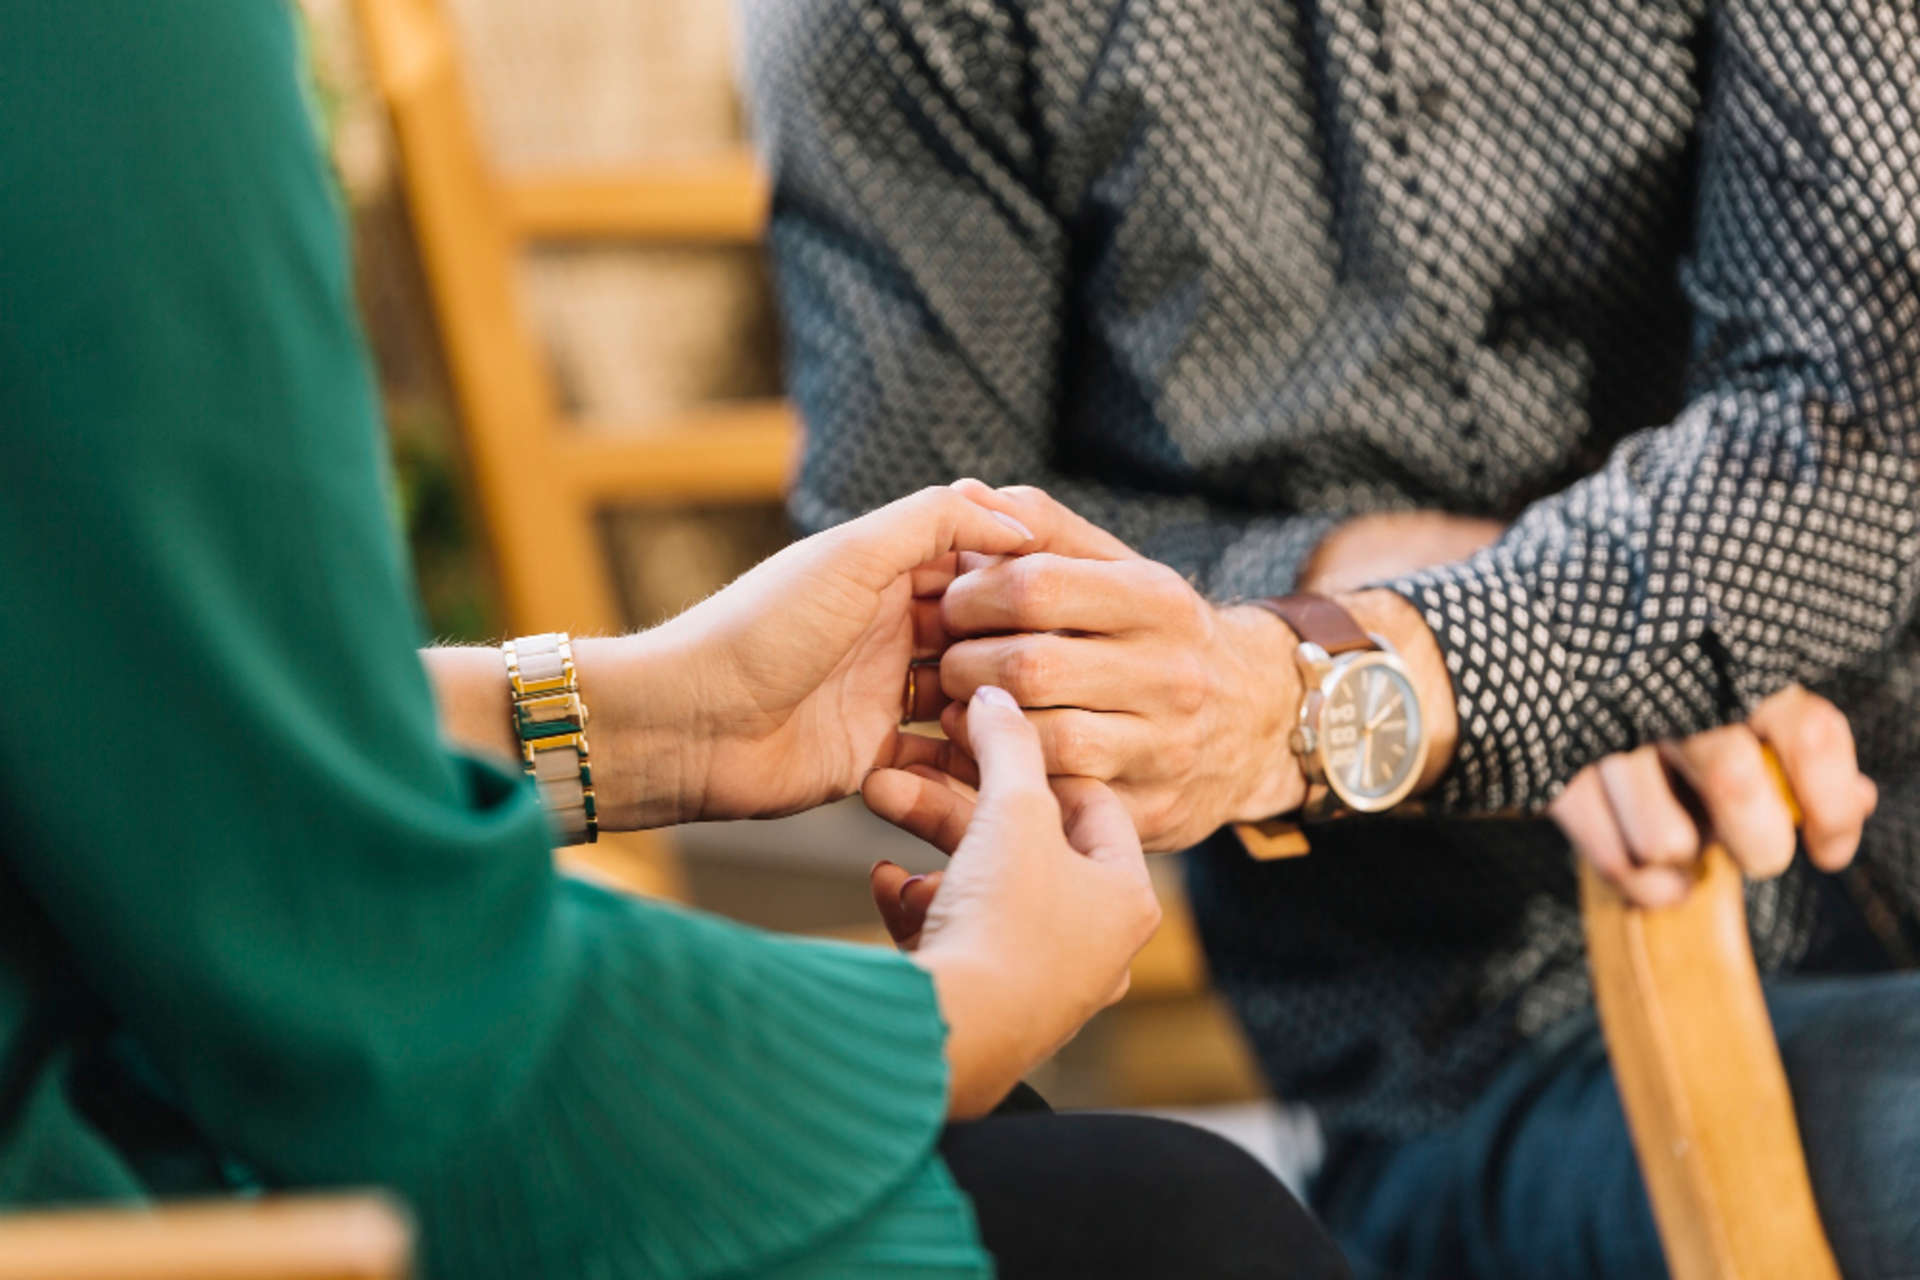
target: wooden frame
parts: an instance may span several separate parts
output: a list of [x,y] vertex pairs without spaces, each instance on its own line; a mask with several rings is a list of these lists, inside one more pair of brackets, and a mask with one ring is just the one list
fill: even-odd
[[712,406],[671,420],[626,426],[566,422],[519,295],[516,272],[523,252],[540,241],[755,245],[767,220],[768,186],[745,150],[631,172],[503,175],[489,165],[471,120],[453,30],[437,0],[355,0],[374,79],[390,114],[404,188],[463,422],[474,479],[511,629],[523,633],[564,628],[579,633],[617,633],[626,627],[597,527],[600,509],[619,501],[766,501],[780,498],[798,442],[796,418],[781,400]]
[[406,1215],[390,1202],[376,1196],[219,1202],[154,1210],[82,1210],[0,1218],[0,1280],[404,1280],[410,1273],[412,1234]]
[[[1622,1102],[1673,1280],[1840,1280],[1815,1203],[1791,1097],[1749,941],[1742,877],[1723,847],[1711,846],[1696,866],[1696,886],[1681,906],[1656,912],[1630,906],[1584,862],[1579,870],[1582,916],[1598,1011]],[[1295,824],[1278,821],[1235,828],[1250,856],[1267,861],[1310,853],[1307,835]],[[1778,787],[1788,791],[1776,759],[1772,764]]]
[[1597,1003],[1618,1085],[1673,1280],[1839,1280],[1839,1272],[1817,1211],[1791,1097],[1749,941],[1742,877],[1725,850],[1708,848],[1693,891],[1681,906],[1657,912],[1631,908],[1584,863],[1581,870],[1582,912]]

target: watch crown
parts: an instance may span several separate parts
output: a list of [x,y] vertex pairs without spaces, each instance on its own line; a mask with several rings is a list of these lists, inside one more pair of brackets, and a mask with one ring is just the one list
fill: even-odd
[[1312,729],[1305,726],[1297,726],[1289,733],[1289,745],[1294,754],[1303,758],[1312,755],[1317,745],[1316,736]]

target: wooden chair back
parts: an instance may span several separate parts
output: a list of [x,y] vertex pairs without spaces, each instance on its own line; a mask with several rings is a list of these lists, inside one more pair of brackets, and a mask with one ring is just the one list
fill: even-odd
[[0,1218],[0,1280],[404,1280],[410,1275],[411,1229],[404,1214],[390,1202],[373,1196],[212,1203],[157,1210],[85,1210]]
[[1681,906],[1657,912],[1633,908],[1584,863],[1581,870],[1582,911],[1596,998],[1617,1081],[1673,1280],[1837,1280],[1840,1274],[1818,1214],[1792,1101],[1749,940],[1742,876],[1728,854],[1716,845],[1699,863],[1696,888]]
[[[1584,862],[1579,870],[1583,925],[1601,1025],[1673,1280],[1838,1280],[1839,1273],[1813,1197],[1795,1113],[1749,940],[1742,876],[1723,847],[1712,846],[1696,866],[1696,888],[1681,906],[1656,912],[1630,906]],[[1307,835],[1295,824],[1278,821],[1237,827],[1249,855],[1265,861],[1310,853]],[[1792,800],[1777,761],[1770,758],[1777,784]]]
[[624,171],[500,174],[489,162],[470,113],[454,29],[441,0],[355,0],[358,22],[375,82],[390,115],[403,185],[463,423],[481,513],[488,533],[510,627],[518,633],[564,629],[580,633],[617,633],[627,627],[597,523],[604,507],[633,502],[761,502],[781,497],[798,439],[795,415],[782,400],[712,407],[666,421],[628,424],[567,422],[518,285],[520,259],[536,243],[582,243],[752,245],[763,234],[768,187],[745,148],[694,161]]

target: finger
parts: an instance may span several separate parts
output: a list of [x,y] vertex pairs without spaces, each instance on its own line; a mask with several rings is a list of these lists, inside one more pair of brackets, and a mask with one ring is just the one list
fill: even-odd
[[1097,711],[1125,710],[1118,699],[1139,693],[1143,679],[1129,678],[1116,668],[1124,655],[1124,646],[1108,637],[1088,638],[1043,633],[987,637],[956,642],[942,655],[936,683],[948,698],[964,702],[981,685],[996,685],[1008,691],[1023,708],[1074,707]]
[[917,770],[924,768],[930,773],[950,777],[972,789],[978,787],[979,777],[977,764],[960,743],[952,739],[935,738],[914,733],[903,732],[898,734],[890,751],[875,766]]
[[973,816],[976,803],[962,792],[943,783],[933,771],[882,769],[870,773],[862,786],[862,796],[869,809],[878,816],[951,856],[964,838]]
[[[1152,726],[1144,717],[1122,712],[1097,712],[1071,708],[1046,708],[1026,713],[1041,745],[1047,773],[1052,776],[1079,776],[1109,782],[1129,772],[1154,750]],[[974,707],[955,702],[942,714],[941,725],[953,742],[977,756],[972,739]]]
[[1137,868],[1140,875],[1147,876],[1147,870],[1139,836],[1126,808],[1110,788],[1095,780],[1074,777],[1053,779],[1052,787],[1062,809],[1065,834],[1072,847],[1093,861]]
[[944,873],[937,871],[912,877],[901,886],[899,903],[906,927],[910,930],[908,944],[917,944],[919,936],[924,929],[927,916],[937,895]]
[[1674,905],[1683,900],[1692,885],[1689,873],[1671,866],[1636,866],[1629,854],[1626,837],[1610,804],[1597,767],[1591,767],[1579,773],[1548,809],[1578,856],[1586,861],[1629,902],[1639,907],[1658,908]]
[[919,932],[919,927],[911,925],[902,901],[902,889],[912,876],[906,870],[889,861],[883,860],[874,864],[870,871],[870,888],[875,905],[893,941],[903,946]]
[[913,569],[910,576],[913,596],[920,599],[937,597],[942,594],[960,572],[960,553],[949,553]]
[[1683,776],[1704,809],[1712,832],[1749,876],[1764,879],[1781,874],[1791,862],[1796,843],[1793,816],[1763,757],[1759,739],[1746,725],[1735,725],[1703,732],[1659,747],[1663,758]]
[[1624,837],[1627,855],[1634,864],[1645,866],[1685,866],[1699,858],[1704,842],[1696,822],[1676,793],[1674,779],[1660,757],[1657,747],[1650,746],[1604,758],[1594,769],[1612,818]]
[[1064,555],[1095,559],[1114,560],[1134,558],[1137,554],[1124,543],[1036,487],[1016,486],[994,489],[973,478],[956,481],[952,487],[972,500],[1014,517],[1036,533],[1037,549]]
[[821,535],[817,553],[834,556],[853,580],[876,592],[900,577],[958,550],[1003,554],[1034,549],[1035,535],[1014,516],[970,500],[948,485],[921,490]]
[[1821,870],[1836,871],[1850,864],[1859,846],[1864,824],[1877,805],[1877,788],[1859,771],[1854,738],[1846,716],[1829,701],[1793,685],[1763,701],[1748,722],[1761,739],[1773,748],[1802,814],[1801,827],[1810,859]]
[[914,599],[909,606],[913,630],[912,657],[918,661],[937,660],[953,643],[954,638],[946,629],[940,601],[938,597],[930,599]]
[[968,552],[958,554],[956,558],[957,566],[956,577],[989,568],[1007,561],[1011,557]]
[[1029,803],[1035,795],[1044,796],[1049,806],[1055,806],[1046,784],[1045,761],[1038,732],[1008,693],[992,685],[977,689],[967,708],[967,749],[979,768],[981,805],[989,809]]
[[1094,561],[1041,553],[1013,558],[957,578],[942,598],[945,629],[956,636],[1061,630],[1114,634],[1153,625],[1166,607],[1186,604],[1190,591],[1172,570],[1147,560]]

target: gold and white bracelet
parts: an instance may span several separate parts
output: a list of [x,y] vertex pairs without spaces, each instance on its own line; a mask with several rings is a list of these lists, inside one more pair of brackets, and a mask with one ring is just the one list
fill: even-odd
[[588,710],[581,700],[569,634],[550,633],[512,639],[501,645],[513,698],[514,725],[527,775],[533,779],[558,844],[566,845],[595,842],[599,830],[587,732]]

